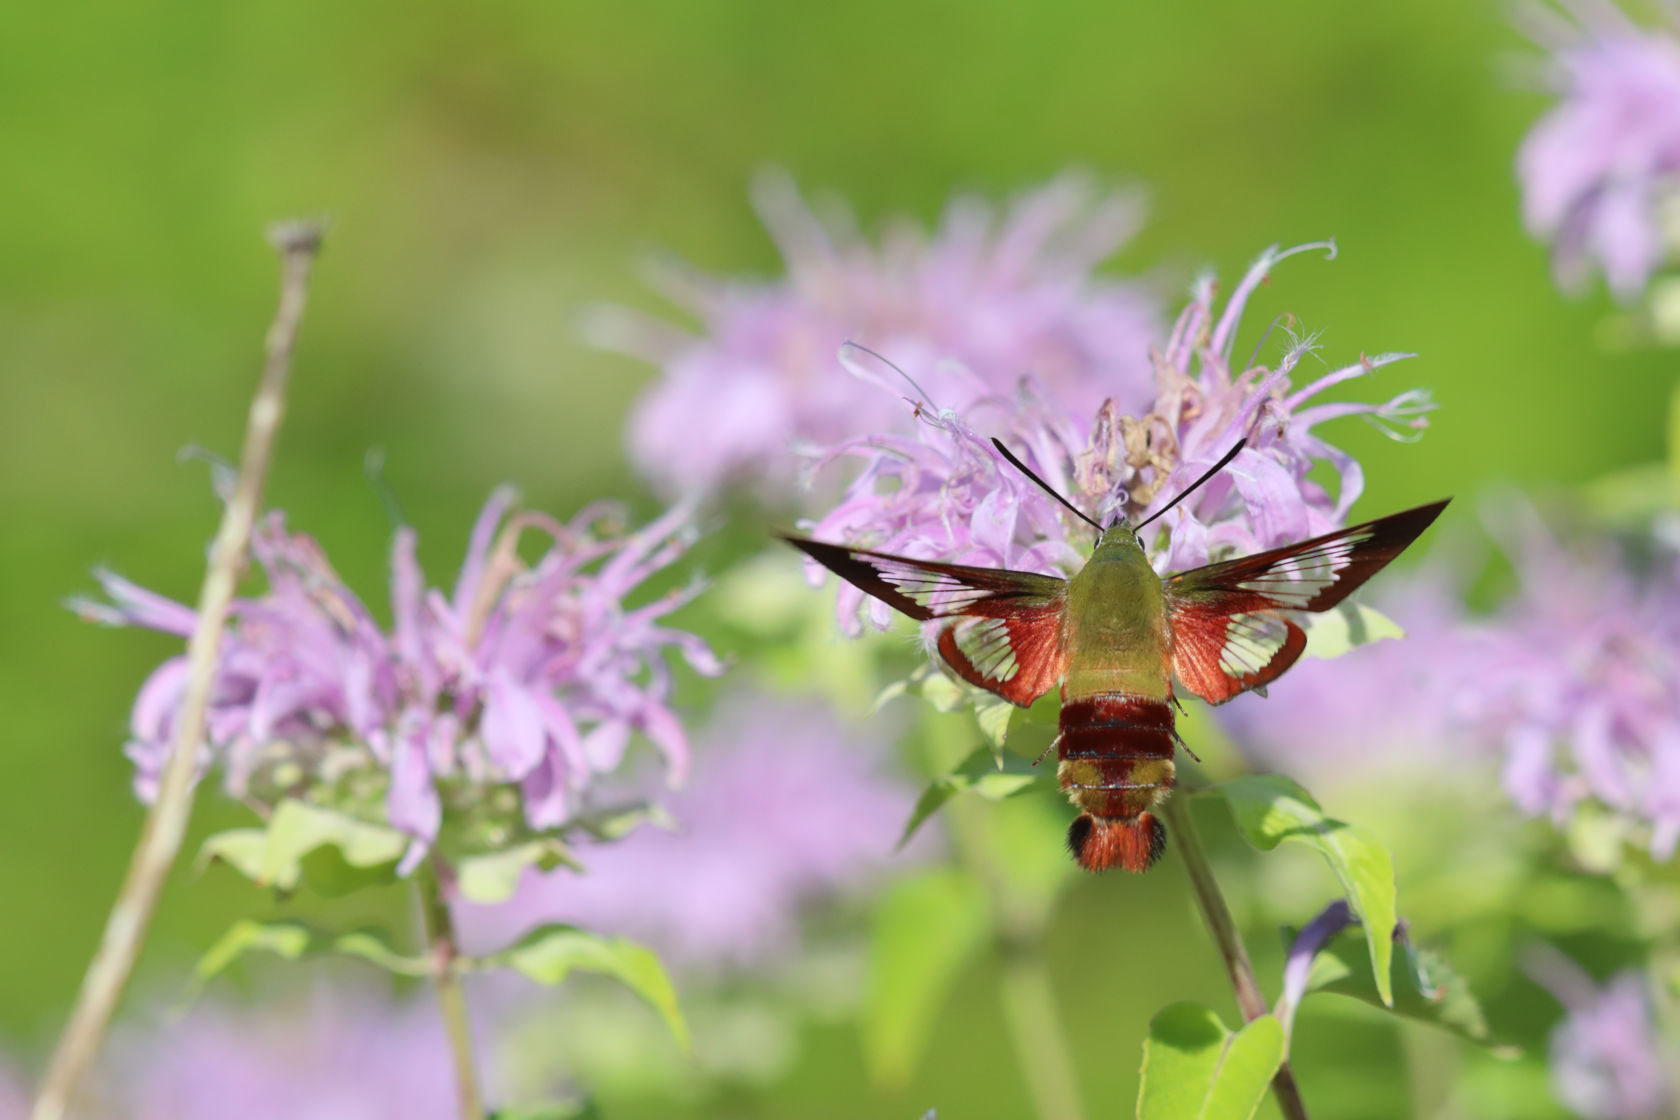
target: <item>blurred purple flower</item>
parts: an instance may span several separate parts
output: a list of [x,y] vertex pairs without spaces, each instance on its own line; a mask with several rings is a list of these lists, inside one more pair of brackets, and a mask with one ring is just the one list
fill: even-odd
[[0,1059],[0,1120],[27,1120],[30,1114],[31,1104],[25,1081],[17,1075],[9,1065]]
[[1532,233],[1553,242],[1555,272],[1561,285],[1578,290],[1594,262],[1603,272],[1613,294],[1624,301],[1638,296],[1665,254],[1661,209],[1675,197],[1680,164],[1680,42],[1672,28],[1652,30],[1639,27],[1608,2],[1575,1],[1565,5],[1569,18],[1539,4],[1524,10],[1536,40],[1551,52],[1546,83],[1561,99],[1526,136],[1516,161],[1526,224]]
[[624,934],[646,942],[665,959],[690,965],[755,963],[787,950],[794,940],[799,904],[859,885],[884,870],[894,838],[915,799],[914,790],[884,775],[879,761],[850,737],[823,704],[742,691],[724,699],[696,749],[702,761],[691,784],[668,802],[675,831],[645,827],[618,841],[578,850],[587,872],[528,873],[516,898],[496,907],[458,903],[459,924],[470,947],[496,949],[532,926],[547,922],[572,922],[598,932]]
[[1404,640],[1378,640],[1333,659],[1304,658],[1283,681],[1272,687],[1264,703],[1234,703],[1217,708],[1217,717],[1243,755],[1256,767],[1289,772],[1315,788],[1317,781],[1351,777],[1365,783],[1411,776],[1438,782],[1441,761],[1461,757],[1470,737],[1457,716],[1459,694],[1477,680],[1482,659],[1465,631],[1465,608],[1456,582],[1442,563],[1431,561],[1419,572],[1385,577],[1370,598],[1374,606],[1405,629]]
[[1148,400],[1148,344],[1159,336],[1156,304],[1135,284],[1097,278],[1093,270],[1131,238],[1142,208],[1131,194],[1100,194],[1085,180],[1070,174],[1017,198],[1001,216],[975,197],[954,199],[932,236],[900,221],[874,247],[839,207],[821,217],[809,210],[786,175],[761,176],[753,199],[787,266],[786,279],[769,282],[712,279],[672,268],[661,272],[662,288],[702,323],[699,337],[613,308],[595,313],[590,332],[604,346],[644,357],[663,372],[632,415],[629,440],[633,459],[644,475],[665,493],[708,492],[729,484],[747,484],[772,497],[787,497],[796,483],[794,447],[835,442],[858,430],[905,430],[901,385],[886,396],[847,375],[834,361],[835,349],[850,338],[890,355],[944,404],[961,409],[982,396],[1005,392],[1028,373],[1077,413],[1089,414],[1109,395],[1131,406]]
[[1635,970],[1622,971],[1601,988],[1576,963],[1550,947],[1533,947],[1525,956],[1524,971],[1562,1003],[1569,1013],[1551,1035],[1550,1056],[1554,1089],[1562,1104],[1589,1120],[1636,1120],[1671,1115],[1672,1090],[1665,1072],[1668,1068],[1645,978]]
[[116,1120],[302,1120],[313,1118],[337,1120],[450,1120],[457,1115],[448,1041],[435,1009],[424,999],[394,1003],[342,985],[319,985],[305,998],[264,1003],[260,1008],[239,1009],[206,1004],[195,1008],[184,1020],[129,1027],[118,1031],[104,1079],[106,1104],[95,1116]]
[[[663,651],[674,648],[697,673],[715,674],[722,668],[702,641],[659,622],[693,595],[692,587],[631,609],[623,598],[685,551],[690,535],[687,510],[678,506],[639,532],[623,532],[617,507],[595,504],[565,524],[533,511],[510,515],[514,495],[503,489],[492,496],[472,529],[467,555],[451,595],[427,589],[415,559],[416,534],[407,526],[397,532],[392,554],[392,629],[386,634],[308,536],[287,531],[282,514],[268,514],[253,534],[252,550],[269,584],[263,596],[236,601],[219,656],[203,762],[222,764],[230,793],[260,802],[291,793],[302,779],[367,773],[384,781],[388,822],[416,838],[409,859],[417,859],[435,837],[444,808],[436,783],[520,783],[525,820],[532,829],[551,829],[566,820],[570,796],[618,763],[634,730],[662,750],[674,782],[688,766],[686,738],[668,703],[672,684]],[[150,799],[168,754],[187,668],[185,656],[166,660],[143,685],[133,708],[130,754],[140,795]],[[109,601],[74,600],[72,605],[84,618],[114,625],[137,625],[186,637],[196,613],[107,572],[98,573]],[[551,538],[545,554],[528,569],[518,557],[517,540],[527,528]]]
[[[1123,413],[1124,399],[1082,412],[1067,409],[1030,377],[1015,394],[979,397],[964,409],[919,406],[914,434],[876,432],[851,438],[811,458],[813,471],[841,459],[861,460],[861,470],[838,504],[812,526],[813,536],[916,557],[1060,573],[1074,570],[1088,553],[1089,527],[1075,521],[998,454],[985,437],[997,435],[1045,479],[1100,521],[1114,515],[1135,521],[1170,500],[1245,436],[1249,443],[1225,470],[1148,531],[1157,568],[1177,570],[1302,539],[1340,526],[1364,485],[1359,463],[1318,436],[1317,425],[1346,416],[1361,416],[1395,438],[1410,439],[1425,427],[1430,400],[1416,389],[1379,403],[1315,401],[1321,392],[1409,356],[1393,353],[1364,357],[1295,388],[1293,377],[1301,360],[1316,350],[1316,336],[1293,337],[1275,368],[1231,361],[1239,323],[1250,296],[1278,262],[1304,250],[1335,248],[1324,243],[1264,252],[1215,316],[1213,280],[1199,279],[1162,352],[1152,352],[1154,402],[1140,419]],[[864,596],[847,584],[839,593],[841,624],[853,633]],[[1339,480],[1333,495],[1308,476],[1321,463]],[[888,608],[871,601],[868,615],[878,627],[888,624]],[[863,366],[867,355],[853,347],[844,360]]]
[[1671,857],[1680,841],[1680,558],[1656,541],[1648,570],[1640,574],[1604,542],[1594,549],[1567,553],[1526,506],[1518,508],[1498,535],[1509,542],[1521,590],[1477,636],[1476,654],[1483,664],[1474,688],[1464,692],[1476,730],[1504,747],[1504,787],[1521,810],[1562,820],[1589,798],[1650,829],[1650,849],[1658,860]]

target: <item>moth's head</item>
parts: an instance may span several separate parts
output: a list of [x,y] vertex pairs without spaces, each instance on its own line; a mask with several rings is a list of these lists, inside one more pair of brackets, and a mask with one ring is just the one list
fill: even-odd
[[1246,444],[1246,438],[1241,439],[1211,468],[1157,511],[1134,526],[1114,518],[1105,524],[1098,523],[1058,492],[1022,462],[995,436],[991,442],[999,453],[1011,464],[1077,517],[1098,532],[1096,547],[1100,548],[1106,543],[1116,543],[1111,538],[1113,533],[1122,531],[1129,535],[1130,541],[1141,549],[1140,530],[1164,514],[1193,492],[1234,459]]

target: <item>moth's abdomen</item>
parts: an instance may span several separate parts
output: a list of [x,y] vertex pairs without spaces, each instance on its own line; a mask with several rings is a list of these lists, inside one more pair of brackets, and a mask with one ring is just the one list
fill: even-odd
[[1168,702],[1127,693],[1109,692],[1063,701],[1058,742],[1058,779],[1072,802],[1084,812],[1069,831],[1069,847],[1085,869],[1097,872],[1118,866],[1137,873],[1148,869],[1165,849],[1165,828],[1148,811],[1168,797],[1175,783],[1174,751],[1176,742],[1173,712]]

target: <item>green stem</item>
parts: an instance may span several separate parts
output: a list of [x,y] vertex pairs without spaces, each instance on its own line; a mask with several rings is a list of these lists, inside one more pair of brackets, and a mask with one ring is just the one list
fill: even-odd
[[[1187,796],[1170,797],[1162,808],[1162,813],[1174,837],[1175,845],[1188,871],[1199,908],[1220,952],[1245,1021],[1252,1021],[1268,1013],[1269,1009],[1234,921],[1217,883],[1189,811]],[[1287,1059],[1280,1067],[1273,1081],[1273,1090],[1282,1113],[1289,1120],[1309,1120]]]
[[459,1112],[462,1120],[482,1120],[484,1112],[466,1006],[458,964],[460,952],[448,903],[443,899],[436,869],[429,862],[417,869],[415,876],[431,969],[431,976],[449,1038],[456,1077]]
[[986,812],[981,806],[952,804],[947,809],[959,861],[986,886],[1001,964],[1000,997],[1005,1024],[1037,1120],[1083,1120],[1084,1112],[1078,1094],[1071,1042],[1063,1026],[1045,958],[1044,940],[1048,918],[1046,901],[1029,897],[1012,884],[993,851]]
[[1083,1113],[1077,1090],[1077,1075],[1071,1059],[1071,1045],[1062,1028],[1049,972],[1043,962],[1042,941],[1039,937],[1030,952],[1004,945],[1000,991],[1005,1020],[1037,1116],[1044,1120],[1081,1120]]

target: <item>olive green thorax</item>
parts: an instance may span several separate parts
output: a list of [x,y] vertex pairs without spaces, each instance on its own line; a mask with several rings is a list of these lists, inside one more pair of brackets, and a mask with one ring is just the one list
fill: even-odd
[[1167,660],[1170,642],[1163,585],[1130,527],[1118,525],[1105,532],[1091,558],[1068,585],[1064,637],[1068,665],[1062,691],[1064,701],[1113,691],[1147,698],[1165,700],[1169,694]]

